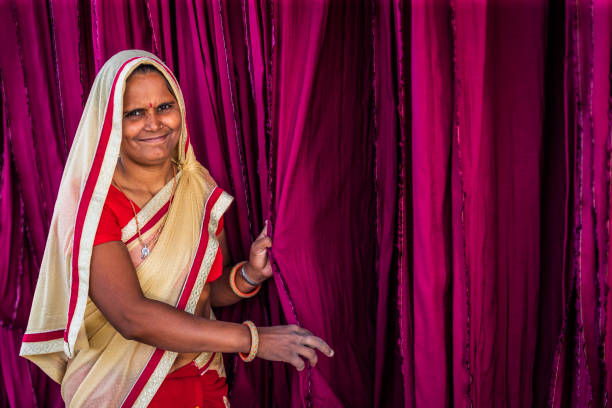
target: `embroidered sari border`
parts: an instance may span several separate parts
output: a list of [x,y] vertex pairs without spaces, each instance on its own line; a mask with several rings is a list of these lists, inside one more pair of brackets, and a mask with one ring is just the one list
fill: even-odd
[[212,191],[206,205],[207,207],[205,213],[205,217],[202,224],[200,236],[200,240],[189,275],[178,302],[177,308],[184,310],[191,294],[197,279],[197,272],[199,272],[205,252],[209,245],[209,239],[206,239],[204,245],[202,245],[202,239],[204,236],[204,226],[208,227],[210,220],[212,208],[221,194],[221,189],[217,187]]
[[63,334],[63,330],[61,330],[58,337],[54,338],[44,339],[37,339],[23,340],[21,345],[20,352],[20,356],[45,354],[57,352],[63,350],[64,344]]
[[203,374],[211,365],[216,355],[216,353],[212,352],[214,353],[210,353],[210,355],[207,361],[200,367],[197,365],[197,361],[196,363],[196,367],[198,367],[198,370],[200,374]]
[[203,352],[196,356],[196,357],[193,361],[198,369],[199,370],[203,370],[209,366],[214,358],[215,352]]
[[135,390],[142,390],[145,386],[151,376],[161,360],[163,356],[165,351],[158,348],[153,353],[147,364],[130,392],[122,404],[122,407],[129,407],[133,406],[137,398],[139,393],[136,393]]
[[194,287],[189,297],[185,310],[191,313],[195,311],[200,294],[206,282],[208,275],[217,256],[219,247],[219,243],[216,237],[216,233],[218,226],[218,222],[221,217],[230,204],[233,198],[228,194],[218,187],[219,195],[216,199],[216,202],[211,211],[211,221],[208,225],[208,241],[205,253],[199,267],[200,272],[197,277]]

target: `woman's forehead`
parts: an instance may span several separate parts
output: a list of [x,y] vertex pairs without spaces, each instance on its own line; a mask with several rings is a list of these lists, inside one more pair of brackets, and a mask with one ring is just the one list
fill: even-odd
[[165,101],[169,99],[174,100],[175,98],[170,90],[166,81],[162,74],[157,72],[151,72],[147,73],[138,73],[134,74],[127,79],[124,95],[124,104],[128,104],[142,102],[146,103],[163,99]]

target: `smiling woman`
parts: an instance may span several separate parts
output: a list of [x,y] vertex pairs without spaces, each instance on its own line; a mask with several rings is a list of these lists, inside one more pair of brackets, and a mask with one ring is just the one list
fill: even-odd
[[234,198],[218,187],[206,169],[196,160],[186,130],[184,101],[179,86],[169,69],[153,55],[142,51],[124,51],[111,58],[100,70],[90,94],[64,172],[21,354],[35,363],[62,386],[62,396],[68,406],[179,406],[224,407],[229,405],[221,352],[239,353],[247,363],[256,357],[289,363],[302,371],[305,358],[314,366],[317,362],[316,348],[330,357],[334,354],[326,342],[298,326],[256,327],[249,320],[243,324],[216,321],[210,306],[224,306],[255,295],[272,273],[266,250],[272,246],[266,227],[252,244],[249,259],[234,265],[229,255],[222,217]]

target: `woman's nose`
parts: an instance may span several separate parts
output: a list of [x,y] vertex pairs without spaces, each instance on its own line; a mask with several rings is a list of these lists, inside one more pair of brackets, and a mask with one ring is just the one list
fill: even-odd
[[147,111],[145,118],[145,129],[153,131],[157,130],[162,127],[162,123],[159,116],[157,111],[154,109],[150,109],[152,110]]

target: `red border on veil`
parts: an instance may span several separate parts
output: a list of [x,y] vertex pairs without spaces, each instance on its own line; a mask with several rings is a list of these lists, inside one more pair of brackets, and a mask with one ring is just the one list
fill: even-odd
[[38,333],[28,333],[23,335],[22,342],[40,342],[61,339],[64,332],[63,328],[58,330]]

